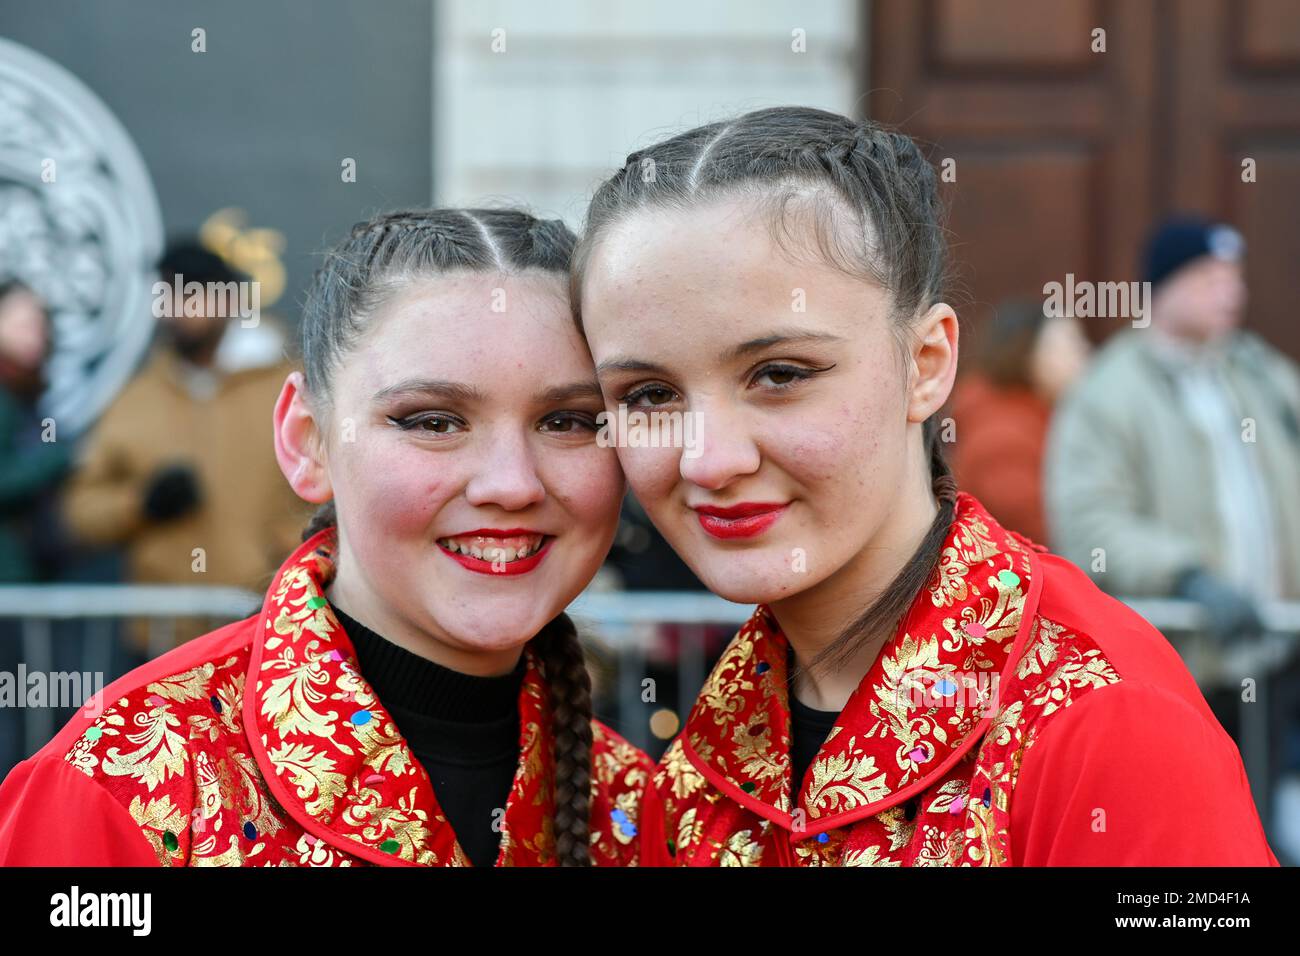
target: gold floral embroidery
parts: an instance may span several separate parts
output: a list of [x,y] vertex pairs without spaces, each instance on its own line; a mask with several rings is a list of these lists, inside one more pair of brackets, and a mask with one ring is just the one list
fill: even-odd
[[[1003,835],[998,829],[994,815],[993,806],[985,807],[982,800],[976,800],[969,806],[966,816],[968,823],[964,836],[966,848],[966,855],[962,862],[966,865],[1001,866],[1006,863],[1002,850]],[[995,778],[1001,770],[1001,763],[995,769]]]
[[1107,659],[1102,656],[1100,650],[1094,649],[1080,653],[1076,647],[1071,647],[1069,652],[1049,678],[1039,685],[1029,702],[1032,706],[1041,707],[1041,717],[1047,717],[1057,710],[1070,705],[1075,691],[1084,688],[1095,688],[1118,682],[1119,677]]
[[684,812],[677,821],[675,846],[678,853],[700,841],[702,830],[702,823],[697,820],[697,809],[693,807]]
[[964,808],[970,788],[970,781],[960,779],[954,779],[948,781],[937,788],[932,799],[925,807],[925,811],[929,813],[951,813],[955,805],[959,809]]
[[195,844],[192,863],[196,866],[227,867],[238,867],[244,865],[246,860],[255,856],[266,848],[264,843],[257,843],[246,853],[241,849],[238,836],[229,833],[225,839],[225,850],[218,851],[220,839],[215,833]]
[[216,670],[215,665],[209,661],[185,672],[165,678],[147,685],[146,691],[173,702],[182,703],[207,697],[206,689]]
[[726,649],[701,692],[701,697],[717,724],[721,725],[734,715],[742,706],[741,693],[755,689],[753,683],[740,675],[747,669],[753,653],[753,644],[743,631],[738,639]]
[[126,752],[116,747],[108,748],[101,766],[102,772],[110,776],[125,776],[139,781],[151,792],[166,781],[169,776],[179,776],[184,773],[188,759],[187,739],[175,730],[182,723],[168,705],[161,703],[133,713],[132,721],[139,730],[127,734],[125,739],[136,747]]
[[297,789],[297,796],[307,802],[306,809],[309,814],[329,819],[336,801],[346,790],[346,781],[343,775],[334,770],[337,764],[326,752],[317,750],[307,743],[285,743],[268,752],[268,756],[278,774],[284,774]]
[[413,860],[423,865],[437,865],[436,857],[428,847],[427,811],[418,806],[415,787],[397,799],[396,805],[384,805],[379,790],[363,786],[344,812],[344,823],[359,830],[347,835],[377,846],[391,839],[398,843],[397,855],[404,859]]
[[719,848],[717,859],[718,865],[726,867],[736,867],[759,866],[764,848],[753,837],[750,828],[732,834]]
[[[318,711],[315,706],[326,703],[328,696],[322,689],[330,684],[330,675],[323,663],[325,654],[319,652],[319,645],[313,641],[303,648],[303,657],[300,661],[293,647],[285,648],[279,656],[263,664],[263,672],[282,672],[282,676],[272,678],[261,702],[261,715],[271,719],[273,727],[282,736],[302,735],[316,737],[331,737],[339,715],[336,710]],[[338,744],[347,754],[352,752],[344,744]]]
[[[1023,755],[1036,737],[1042,721],[1083,694],[1120,678],[1087,635],[1073,634],[1027,604],[1038,562],[1031,547],[996,524],[974,498],[959,492],[957,516],[933,576],[850,699],[810,767],[807,792],[788,823],[770,814],[784,812],[790,746],[784,663],[787,644],[768,608],[759,607],[727,648],[691,712],[681,736],[668,749],[651,779],[663,795],[668,837],[679,865],[752,865],[773,854],[772,843],[801,827],[800,810],[824,823],[885,801],[941,766],[945,769],[912,798],[791,844],[796,865],[1008,865],[1010,806]],[[713,852],[708,855],[682,851],[701,842]]]
[[824,867],[839,866],[841,857],[844,851],[845,835],[848,831],[844,829],[834,829],[815,837],[801,840],[794,845],[795,858],[799,865],[813,867]]
[[872,845],[864,848],[847,851],[841,857],[840,865],[846,867],[867,867],[872,866],[895,867],[901,867],[901,862],[882,855],[882,849],[877,845]]
[[897,805],[886,810],[877,815],[876,819],[889,841],[889,848],[891,852],[899,850],[913,842],[917,825],[915,818],[909,821],[901,805]]
[[813,764],[813,777],[808,799],[810,817],[819,817],[832,810],[843,810],[866,805],[884,797],[889,792],[884,773],[877,771],[873,757],[864,755],[861,749],[855,746],[856,738],[850,738],[846,750]]
[[960,859],[961,848],[963,844],[963,834],[959,826],[948,829],[929,824],[923,826],[920,842],[921,846],[911,865],[918,866],[950,866]]
[[1032,675],[1043,675],[1056,660],[1058,655],[1058,646],[1065,628],[1060,625],[1036,615],[1033,623],[1029,645],[1017,668],[1017,675],[1022,681]]
[[737,758],[743,762],[744,773],[753,780],[762,780],[772,778],[780,778],[788,771],[788,759],[783,759],[772,750],[769,739],[771,728],[766,726],[757,734],[753,734],[749,726],[741,724],[735,727],[732,734],[732,740],[736,747]]
[[96,720],[88,732],[79,737],[65,756],[65,761],[92,779],[99,765],[99,759],[94,752],[100,741],[108,738],[120,736],[122,728],[125,724],[125,719],[120,709],[128,705],[128,698],[121,698],[114,707],[106,709]]
[[164,795],[158,798],[146,800],[137,795],[132,798],[128,807],[128,811],[152,846],[157,857],[164,866],[172,866],[174,861],[172,852],[164,845],[163,834],[167,832],[178,834],[186,830],[187,822],[184,813],[172,803],[170,797]]
[[238,780],[242,818],[251,821],[259,834],[268,837],[274,837],[285,825],[282,809],[277,806],[266,791],[265,784],[254,760],[250,755],[232,746],[228,748],[228,756]]
[[662,787],[665,783],[669,783],[671,795],[679,799],[686,799],[702,787],[704,783],[704,777],[698,772],[684,753],[681,737],[672,742],[665,753],[653,779],[656,785]]

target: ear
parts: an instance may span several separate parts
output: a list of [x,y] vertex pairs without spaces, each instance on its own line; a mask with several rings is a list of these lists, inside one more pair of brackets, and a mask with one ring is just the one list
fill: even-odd
[[287,377],[274,408],[274,441],[276,457],[283,474],[296,494],[310,503],[320,504],[330,500],[333,494],[326,465],[320,449],[321,432],[306,399],[305,380],[301,371],[293,371]]
[[946,303],[937,303],[929,309],[923,318],[913,327],[911,354],[913,376],[908,394],[908,422],[922,423],[943,406],[951,392],[956,375],[958,359],[958,322],[954,310]]

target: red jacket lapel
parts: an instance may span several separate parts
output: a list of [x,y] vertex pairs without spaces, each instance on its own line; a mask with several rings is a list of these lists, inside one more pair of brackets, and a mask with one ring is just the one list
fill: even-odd
[[1002,528],[971,495],[959,491],[954,521],[944,542],[938,567],[849,701],[812,764],[794,808],[791,804],[789,711],[786,685],[788,644],[768,607],[760,606],[725,651],[706,683],[683,731],[684,751],[699,772],[736,801],[787,829],[818,833],[876,814],[934,783],[978,741],[992,720],[996,691],[1027,639],[1041,586],[1034,549],[1018,536]]
[[[281,568],[267,596],[259,622],[246,681],[244,717],[255,758],[277,802],[310,833],[345,852],[380,865],[468,866],[468,862],[439,806],[428,776],[358,668],[354,648],[323,595],[334,575],[335,529],[327,529],[305,542]],[[553,859],[549,721],[545,683],[535,654],[526,647],[527,668],[520,693],[521,759],[504,812],[500,865],[545,865]]]

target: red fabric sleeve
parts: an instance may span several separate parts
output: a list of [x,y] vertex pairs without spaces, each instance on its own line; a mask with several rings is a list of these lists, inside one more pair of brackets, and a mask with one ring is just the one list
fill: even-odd
[[0,866],[160,866],[151,844],[131,816],[100,784],[56,756],[30,758],[15,766],[0,787]]
[[1011,855],[1018,866],[1279,866],[1266,840],[1237,748],[1222,727],[1182,699],[1154,685],[1126,682],[1093,690],[1052,719],[1025,754],[1011,803]]

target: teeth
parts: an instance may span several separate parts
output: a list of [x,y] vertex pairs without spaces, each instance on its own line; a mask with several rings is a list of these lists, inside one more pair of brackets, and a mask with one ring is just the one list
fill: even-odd
[[[520,536],[508,539],[500,539],[481,536],[475,536],[464,538],[448,538],[438,539],[437,543],[452,552],[470,555],[481,560],[507,563],[522,559],[538,552],[544,541],[544,537],[540,535]],[[502,540],[508,540],[510,544],[504,544]]]

